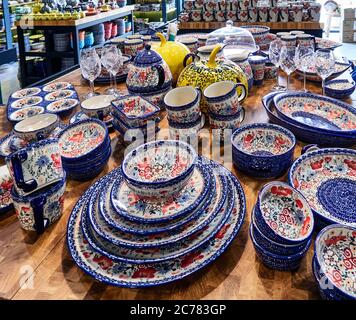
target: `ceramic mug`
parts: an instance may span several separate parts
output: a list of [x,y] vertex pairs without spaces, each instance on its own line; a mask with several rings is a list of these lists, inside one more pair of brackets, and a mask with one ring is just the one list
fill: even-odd
[[258,7],[258,4],[259,0],[250,0],[252,8],[253,7]]
[[[239,83],[235,83],[231,81],[220,81],[210,85],[205,89],[203,94],[209,110],[209,112],[220,115],[233,115],[240,111],[241,108],[239,103],[246,97],[247,88],[243,84]],[[239,97],[237,92],[237,88],[241,88]]]
[[203,14],[203,20],[206,22],[210,22],[214,20],[214,11],[204,11]]
[[218,9],[221,11],[226,11],[228,8],[228,4],[227,0],[221,0],[218,2],[218,6],[217,10]]
[[259,22],[267,22],[268,18],[269,8],[267,7],[259,7],[258,10],[258,14]]
[[187,13],[181,13],[179,16],[179,21],[184,22],[189,22],[190,20],[189,14]]
[[283,22],[288,22],[289,20],[289,8],[286,4],[286,6],[279,6],[280,12],[279,11],[280,15],[280,21]]
[[250,56],[249,58],[249,62],[251,66],[253,72],[254,80],[254,84],[256,85],[260,85],[263,83],[265,68],[265,64],[267,60],[267,57],[261,56],[255,55],[257,56]]
[[183,3],[183,8],[188,11],[192,10],[195,6],[194,5],[194,0],[185,0]]
[[14,182],[14,186],[19,195],[26,195],[60,180],[64,177],[64,173],[62,165],[60,149],[58,143],[58,139],[52,139],[52,138],[33,143],[22,149],[9,155],[6,159],[6,163],[9,169],[12,178]]
[[142,39],[129,39],[124,41],[124,53],[133,57],[136,56],[136,55],[138,51],[143,49],[144,48],[143,41]]
[[194,7],[197,9],[202,9],[204,6],[204,0],[195,0],[194,3]]
[[239,0],[239,9],[242,10],[248,10],[248,9],[250,5],[250,0]]
[[219,11],[216,11],[215,14],[215,20],[221,22],[225,21],[226,20],[225,15],[225,11],[221,11],[223,10]]
[[249,8],[248,9],[249,16],[248,21],[251,22],[257,22],[258,20],[258,9],[255,7],[251,7]]
[[29,231],[35,231],[39,234],[43,233],[47,227],[59,219],[62,214],[64,205],[64,197],[66,182],[64,173],[63,179],[45,189],[41,193],[37,192],[32,195],[22,196],[17,193],[15,187],[12,188],[11,193],[16,214],[20,222],[22,228]]
[[202,14],[201,10],[191,10],[191,20],[195,22],[200,22],[202,19]]
[[216,0],[206,0],[204,4],[204,7],[205,11],[212,12],[215,10],[216,10],[217,4],[215,1]]
[[236,21],[238,20],[236,13],[236,11],[230,10],[226,12],[226,18],[227,20]]
[[186,123],[195,122],[201,115],[200,108],[201,92],[199,88],[195,88],[191,86],[185,86],[181,87],[178,87],[168,92],[164,98],[164,102],[168,115],[168,119],[176,123]]
[[102,121],[108,116],[110,115],[112,109],[111,102],[116,99],[115,96],[111,95],[98,95],[100,96],[95,96],[85,100],[81,102],[81,111],[86,115],[91,118],[96,118]]
[[297,22],[301,22],[303,17],[303,6],[301,5],[293,5],[290,11],[290,15],[291,21]]
[[239,21],[243,22],[247,22],[248,20],[248,10],[241,10],[237,13],[238,19]]
[[13,180],[8,169],[6,165],[4,165],[0,167],[0,213],[6,212],[12,208],[11,188],[12,188],[13,184]]
[[318,22],[320,19],[321,4],[319,3],[312,3],[314,4],[310,4],[310,6],[308,10],[311,21]]
[[278,21],[279,13],[279,8],[277,7],[271,7],[269,10],[269,21],[272,22],[276,22]]

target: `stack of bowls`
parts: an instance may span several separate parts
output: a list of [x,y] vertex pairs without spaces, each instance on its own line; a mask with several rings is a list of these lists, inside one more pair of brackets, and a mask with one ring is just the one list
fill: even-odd
[[267,184],[260,190],[257,202],[253,210],[250,228],[250,236],[256,251],[256,254],[267,267],[283,271],[298,269],[303,258],[309,249],[314,225],[314,218],[310,206],[304,197],[297,190],[282,182],[276,181]]
[[91,47],[94,43],[94,36],[93,32],[85,32],[85,37],[84,41],[85,43],[85,47]]
[[61,52],[68,51],[68,50],[70,46],[70,38],[69,33],[55,33],[54,35],[53,33],[54,45],[54,50],[57,52]]
[[355,82],[350,82],[349,80],[345,79],[333,79],[335,80],[330,80],[325,83],[325,94],[336,99],[345,99],[351,96],[355,90],[356,85]]
[[112,27],[113,23],[111,22],[105,22],[104,24],[104,28],[105,40],[110,39],[112,36]]
[[111,150],[110,139],[107,128],[104,122],[96,119],[86,119],[69,125],[66,129],[63,130],[59,136],[59,145],[62,158],[63,167],[70,178],[80,181],[87,181],[97,176],[104,168],[111,154]]
[[116,26],[117,24],[117,35],[120,36],[124,34],[125,32],[125,20],[123,19],[117,19],[116,21],[115,19]]
[[322,298],[326,300],[356,300],[356,277],[355,254],[356,232],[356,228],[339,224],[333,224],[320,231],[315,241],[315,250],[312,263],[314,276],[319,288],[320,293]]
[[93,32],[94,36],[94,41],[95,45],[99,45],[104,44],[105,40],[104,33],[105,32],[104,28],[104,24],[102,23],[101,23],[97,25],[92,27]]
[[130,139],[140,134],[146,137],[147,133],[151,131],[151,126],[155,133],[159,131],[158,125],[160,120],[159,116],[160,108],[154,105],[139,95],[126,95],[112,102],[112,109],[111,113],[113,118],[112,123],[116,131],[123,135],[127,134]]

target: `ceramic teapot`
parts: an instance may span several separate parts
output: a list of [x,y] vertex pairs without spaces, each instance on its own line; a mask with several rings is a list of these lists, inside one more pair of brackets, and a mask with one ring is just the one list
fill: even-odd
[[152,93],[172,87],[172,74],[166,62],[165,62],[160,54],[152,50],[150,45],[146,45],[144,49],[138,52],[133,62],[130,66],[126,82],[129,93],[144,94]]

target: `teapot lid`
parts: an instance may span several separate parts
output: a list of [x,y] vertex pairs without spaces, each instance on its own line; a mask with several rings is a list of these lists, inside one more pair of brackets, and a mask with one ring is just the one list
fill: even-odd
[[147,44],[144,49],[139,51],[136,56],[134,60],[134,64],[145,65],[154,64],[162,61],[162,57],[156,52],[152,50],[151,51],[151,46]]

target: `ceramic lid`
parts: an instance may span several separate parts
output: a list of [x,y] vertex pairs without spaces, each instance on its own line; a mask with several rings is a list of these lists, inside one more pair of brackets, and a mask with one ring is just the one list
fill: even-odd
[[151,46],[147,44],[144,49],[139,51],[136,56],[133,63],[142,65],[142,64],[146,65],[153,64],[157,63],[162,62],[162,57],[156,52],[152,50],[151,51]]

